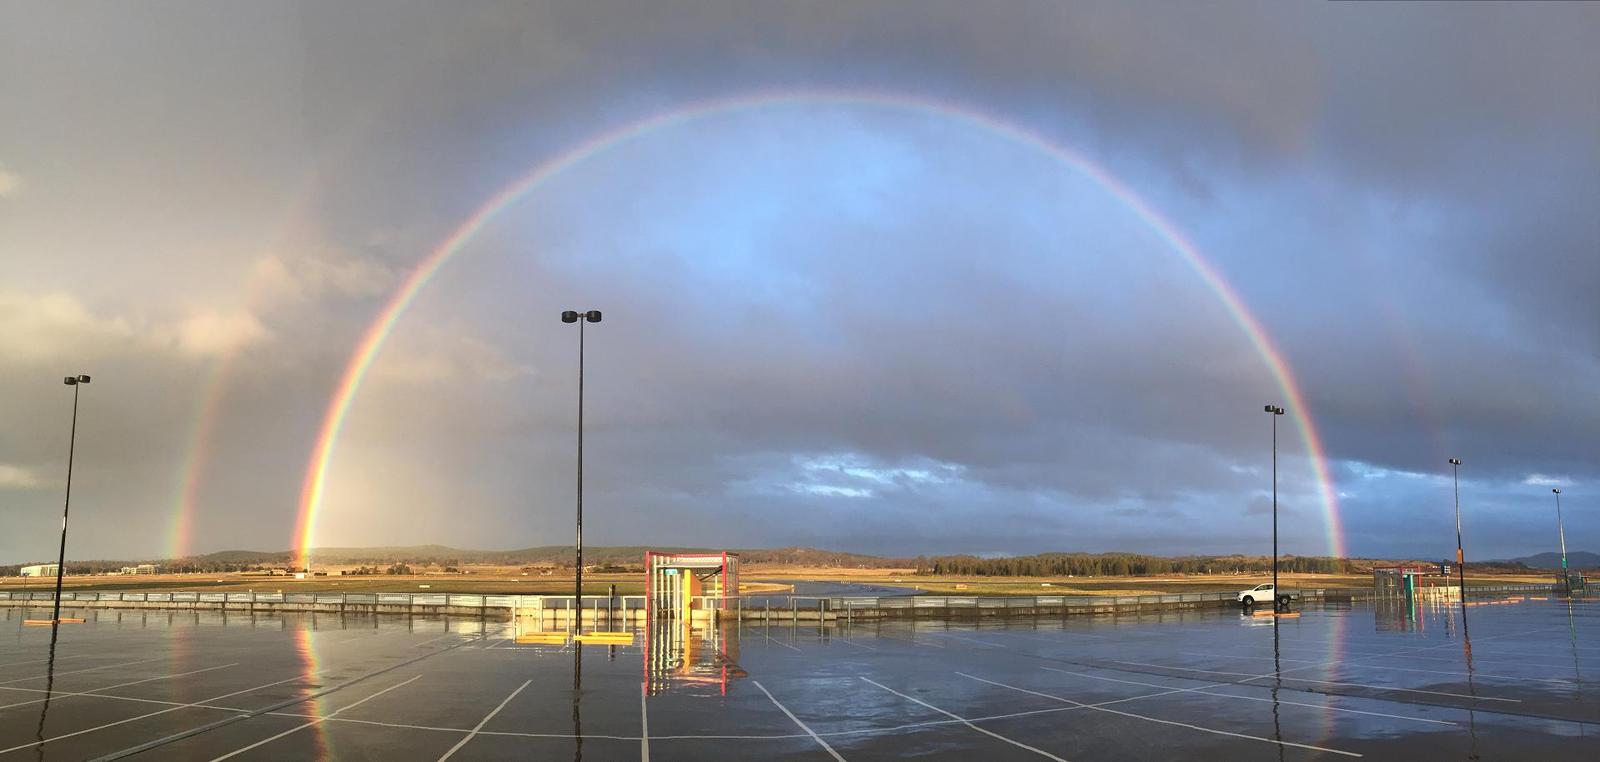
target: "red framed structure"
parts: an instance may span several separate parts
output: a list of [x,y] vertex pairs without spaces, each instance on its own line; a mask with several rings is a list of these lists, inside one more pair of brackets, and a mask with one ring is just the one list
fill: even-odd
[[645,560],[647,576],[643,692],[652,696],[674,689],[686,689],[692,692],[714,689],[718,695],[726,695],[731,680],[746,676],[738,664],[737,623],[720,615],[731,607],[739,589],[739,556],[734,553],[681,553],[646,551]]
[[647,612],[650,618],[662,617],[685,618],[692,616],[694,610],[724,610],[729,608],[731,599],[738,595],[739,573],[739,556],[729,552],[689,554],[647,551],[645,555]]

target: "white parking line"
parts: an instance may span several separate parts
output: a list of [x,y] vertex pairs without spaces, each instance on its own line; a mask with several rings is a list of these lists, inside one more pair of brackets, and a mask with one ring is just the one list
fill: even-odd
[[56,657],[49,657],[31,660],[4,663],[0,663],[0,668],[14,666],[48,662],[53,660],[58,661],[76,658],[84,658],[96,654],[76,654],[74,655],[64,655]]
[[[1555,670],[1572,669],[1572,661],[1548,661],[1527,659],[1527,654],[1498,651],[1483,651],[1475,648],[1471,650],[1477,663],[1504,664],[1519,667],[1538,667]],[[1419,658],[1431,661],[1442,661],[1459,664],[1463,662],[1463,657],[1459,655],[1451,657],[1423,657],[1407,654],[1406,659]],[[1571,646],[1563,644],[1540,646],[1553,651]],[[1580,658],[1586,662],[1595,660],[1597,657],[1581,656]],[[1586,663],[1585,666],[1595,666]]]
[[877,651],[877,647],[856,642],[852,639],[841,637],[835,637],[829,642],[840,642],[860,648]]
[[[26,692],[34,694],[49,694],[53,696],[82,696],[119,701],[159,704],[169,706],[184,705],[184,702],[158,700],[89,692],[77,692],[69,691],[8,687],[4,687],[0,690]],[[198,708],[224,709],[232,712],[232,709],[207,705]]]
[[306,675],[297,675],[290,678],[214,697],[197,702],[177,705],[158,711],[136,716],[70,733],[34,741],[6,749],[0,749],[0,754],[31,748],[36,748],[45,744],[89,733],[186,708],[203,707],[211,702],[293,681],[304,679]]
[[1275,676],[1279,679],[1292,681],[1365,688],[1375,690],[1429,694],[1481,701],[1494,701],[1512,703],[1522,703],[1517,699],[1468,695],[1450,692],[1350,682],[1283,676],[1288,670],[1278,673],[1268,673],[1264,675],[1254,675],[1249,673],[1191,668],[1148,663],[1114,660],[1109,660],[1113,663],[1197,673],[1228,675],[1248,678],[1243,684]]
[[971,643],[988,648],[999,649],[1009,649],[1009,646],[993,643],[975,638],[966,637],[949,633],[927,633],[931,637],[942,637]]
[[[1369,715],[1434,724],[1458,725],[1454,722],[1371,711],[1352,709],[1322,704],[1228,694],[1203,688],[1187,689],[1187,692],[1205,695],[1240,700],[1285,704],[1310,707],[1325,710]],[[1147,687],[1166,688],[1163,685],[1108,677],[1047,667],[1041,667],[1045,670],[1092,679]],[[1264,685],[1252,687],[1267,688]]]
[[766,695],[772,703],[776,706],[798,726],[820,745],[824,750],[838,762],[845,762],[844,758],[814,731],[796,716],[773,696],[759,681],[751,680],[752,684]]
[[884,690],[940,713],[960,722],[969,728],[1007,743],[1030,751],[1058,762],[1067,762],[1067,760],[1042,750],[983,728],[964,718],[916,698],[895,690],[863,676],[861,679]]
[[210,762],[218,762],[248,751],[311,726],[317,725],[342,712],[357,706],[390,691],[400,688],[420,678],[420,674],[405,681],[381,690],[332,712],[325,717],[321,717],[224,755],[215,758]]
[[[1071,712],[1091,706],[1099,706],[1122,703],[1178,693],[1189,692],[1209,687],[1221,687],[1230,683],[1219,683],[1212,686],[1184,689],[1173,689],[1082,706],[1065,706],[967,718],[930,720],[887,726],[815,733],[818,737],[829,738],[880,735],[890,735],[904,731],[970,722],[974,723]],[[622,741],[640,741],[642,746],[651,739],[669,741],[771,740],[799,739],[812,737],[810,733],[764,734],[723,734],[649,735],[647,715],[641,714],[643,734],[639,737],[604,734],[583,734],[582,738]],[[319,715],[305,712],[275,711],[266,715],[307,719],[322,719],[331,723],[352,723],[394,728],[461,734],[469,732],[466,728],[451,728]],[[481,730],[479,735],[550,739],[573,739],[578,737],[569,733],[543,733]],[[206,704],[197,707],[245,714],[247,709]],[[646,699],[641,691],[641,703]]]
[[[901,641],[920,646],[936,648],[947,648],[944,644],[919,640],[916,636],[925,634],[909,628],[897,627],[890,627],[887,633],[881,630],[875,635],[879,639]],[[899,633],[905,637],[898,636],[894,633]]]
[[[1385,665],[1377,668],[1386,671],[1398,671],[1481,679],[1521,682],[1536,682],[1555,683],[1570,686],[1575,685],[1573,679],[1508,676],[1474,671],[1468,672],[1433,670],[1391,666]],[[1180,654],[1239,660],[1273,661],[1276,657],[1266,656],[1250,656],[1184,651]],[[1343,663],[1335,661],[1319,661],[1282,657],[1281,661],[1292,662],[1327,667],[1342,667]]]
[[641,688],[640,695],[641,725],[640,749],[641,751],[641,762],[649,762],[649,733],[648,726],[647,693]]
[[67,693],[58,691],[44,691],[48,694],[44,698],[4,705],[0,705],[0,710],[43,702],[48,700],[53,696],[65,696],[69,695],[84,696],[96,696],[98,692],[156,681],[182,677],[220,669],[238,666],[238,663],[227,664],[180,673],[153,677],[111,685],[84,692]]
[[[870,728],[835,731],[817,732],[818,736],[828,738],[870,735],[891,735],[902,731],[956,724],[969,721],[974,723],[1069,712],[1084,708],[1077,706],[1065,706],[960,719],[941,719]],[[582,738],[622,741],[646,741],[650,739],[672,741],[777,740],[810,738],[810,734],[801,732],[782,734],[708,734],[633,736],[583,733]],[[466,728],[452,728],[319,715],[312,713],[281,711],[273,711],[266,715],[307,719],[320,718],[331,723],[352,723],[394,728],[461,734],[469,732]],[[573,739],[579,737],[569,733],[541,733],[482,730],[478,735],[555,739]],[[1159,696],[1192,691],[1197,689],[1174,689],[1156,693],[1118,699],[1091,705],[1096,706],[1128,702]],[[206,704],[195,707],[242,713],[250,711],[242,708]]]
[[1097,705],[1086,704],[1069,699],[1002,683],[958,672],[962,676],[981,682],[1097,711],[1105,712],[1142,720],[1186,728],[1208,733],[1293,747],[1354,757],[1362,757],[1363,754],[1312,745],[1285,741],[1222,730],[1116,710]]
[[[282,711],[265,712],[263,716],[287,717],[305,719],[319,719],[331,723],[341,723],[360,724],[394,728],[441,732],[459,734],[465,734],[470,731],[465,728],[452,728],[380,721],[322,715],[313,713]],[[501,735],[505,734],[482,730],[478,735]],[[229,709],[242,714],[250,711],[242,709]],[[208,705],[201,708],[224,708]],[[585,738],[592,737],[585,734]]]
[[512,700],[531,683],[530,679],[518,687],[490,712],[469,732],[439,758],[438,762],[444,762],[467,743],[495,716]]
[[450,632],[415,644],[411,647],[419,648],[445,638],[456,636],[459,635],[456,633]]
[[[151,662],[160,660],[160,657],[137,660],[129,662],[107,665],[63,672],[54,672],[53,677],[61,677],[67,675],[78,674],[102,670]],[[33,680],[44,680],[53,676],[49,674],[23,678],[19,678],[1,682],[0,685],[6,685]]]
[[1014,637],[1019,637],[1059,645],[1070,644],[1070,640],[1066,640],[1062,638],[1086,638],[1102,640],[1109,639],[1109,636],[1069,630],[1056,630],[1062,637],[1052,637],[1040,635],[1023,633],[1010,633]]
[[[1514,655],[1507,652],[1484,651],[1476,648],[1472,650],[1476,662],[1481,663],[1506,664],[1518,667],[1539,667],[1555,670],[1572,669],[1571,662],[1551,662],[1527,659],[1524,654],[1514,654],[1517,658],[1508,658]],[[1407,661],[1417,660],[1461,664],[1464,658],[1459,655],[1448,657],[1422,655],[1403,651],[1397,654],[1343,651],[1344,663],[1386,658],[1401,658]],[[1271,649],[1271,644],[1257,644],[1243,647],[1262,649]],[[1552,648],[1569,647],[1557,645]],[[1285,656],[1284,661],[1291,660]]]

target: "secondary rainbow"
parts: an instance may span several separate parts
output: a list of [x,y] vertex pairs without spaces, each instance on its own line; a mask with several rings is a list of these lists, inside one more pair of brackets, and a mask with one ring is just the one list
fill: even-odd
[[193,534],[197,513],[198,494],[213,446],[211,441],[219,415],[219,410],[226,386],[223,382],[230,360],[223,358],[212,361],[204,394],[196,413],[192,418],[193,427],[188,437],[190,443],[187,456],[181,463],[177,479],[178,485],[174,511],[167,535],[167,557],[173,559],[184,558],[195,551]]
[[[230,353],[211,360],[203,387],[205,391],[196,409],[187,439],[189,444],[175,480],[174,511],[167,533],[167,558],[180,559],[196,552],[194,533],[199,511],[200,492],[211,457],[215,451],[213,440],[218,428],[222,405],[229,387],[230,373],[238,354]],[[320,174],[316,171],[307,171],[298,183],[298,192],[291,196],[297,200],[285,209],[276,244],[284,247],[291,246],[289,235],[315,206],[315,191]],[[247,278],[242,302],[247,309],[254,310],[261,296],[254,278]]]
[[769,92],[696,102],[603,131],[546,160],[494,195],[415,266],[363,333],[326,408],[304,477],[294,540],[299,566],[308,566],[332,456],[347,415],[376,357],[400,318],[436,273],[490,222],[520,198],[558,174],[602,152],[662,129],[705,117],[777,105],[804,104],[896,109],[948,118],[1034,148],[1097,182],[1129,207],[1188,263],[1218,298],[1271,372],[1288,409],[1298,419],[1301,440],[1314,469],[1322,505],[1330,555],[1346,555],[1337,499],[1318,432],[1301,391],[1282,354],[1236,292],[1190,240],[1127,185],[1081,155],[1032,130],[963,105],[911,95],[848,91]]

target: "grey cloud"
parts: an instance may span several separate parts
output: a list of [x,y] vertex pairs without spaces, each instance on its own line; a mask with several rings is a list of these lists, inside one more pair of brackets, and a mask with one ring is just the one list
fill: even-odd
[[[1509,485],[1537,472],[1594,483],[1600,230],[1592,213],[1600,155],[1600,15],[1592,6],[1033,3],[497,3],[109,9],[5,7],[0,19],[0,107],[0,157],[28,186],[4,199],[0,270],[11,294],[66,294],[94,324],[173,325],[188,315],[251,315],[270,339],[238,322],[205,345],[232,349],[201,476],[201,548],[284,545],[316,428],[349,353],[390,287],[500,186],[594,131],[704,97],[787,88],[865,88],[947,98],[995,113],[1086,151],[1192,233],[1288,352],[1335,459],[1438,474],[1442,454],[1467,456],[1485,502],[1482,535],[1536,548],[1539,537],[1508,517],[1524,498]],[[1090,195],[1001,145],[875,117],[794,115],[786,130],[705,126],[578,169],[557,195],[516,207],[440,274],[403,319],[355,406],[335,458],[326,535],[343,542],[505,545],[566,541],[575,343],[550,316],[577,300],[608,310],[589,347],[594,541],[814,545],[892,552],[1016,549],[1242,550],[1215,522],[1259,515],[1267,429],[1259,404],[1283,400],[1239,332],[1187,269],[1111,205],[1065,211],[1046,202],[1052,192],[1087,205]],[[5,327],[0,340],[50,353],[0,361],[9,394],[0,460],[48,485],[64,456],[56,363],[97,373],[85,417],[84,515],[126,519],[119,533],[87,528],[83,547],[97,554],[162,545],[216,361],[76,334]],[[804,481],[792,459],[844,452],[883,470],[930,462],[961,468],[960,486],[889,489],[859,478],[815,482],[872,496],[739,491],[757,479]],[[1356,483],[1346,504],[1356,552],[1403,552],[1412,540],[1403,516],[1436,509],[1436,484]],[[1283,422],[1287,544],[1302,553],[1324,546],[1296,424]],[[911,170],[886,180],[804,138],[834,130],[909,146]],[[0,557],[20,557],[47,543],[55,496],[37,486],[17,491],[18,542],[0,541]],[[746,224],[744,242],[633,239],[669,214],[707,229]],[[716,185],[754,178],[743,195],[772,203],[777,221],[728,211]],[[730,276],[707,258],[744,246],[754,250],[763,281]],[[784,153],[810,147],[829,174],[808,176]],[[747,139],[777,158],[718,152]]]

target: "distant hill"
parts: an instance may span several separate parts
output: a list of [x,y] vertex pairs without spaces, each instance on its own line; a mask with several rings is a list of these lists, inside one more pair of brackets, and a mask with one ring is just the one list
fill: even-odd
[[[311,554],[314,563],[331,564],[420,563],[502,564],[507,565],[572,564],[575,554],[572,546],[544,546],[507,550],[486,550],[464,549],[435,545],[354,548],[329,547],[312,549]],[[732,549],[745,563],[874,568],[911,566],[912,561],[802,547],[772,549]],[[684,553],[719,552],[725,549],[649,546],[589,546],[584,550],[585,564],[640,564],[647,550]],[[181,559],[162,559],[160,563],[171,566],[183,563],[197,565],[220,564],[286,564],[292,561],[290,551],[270,552],[228,550]]]
[[288,552],[276,553],[242,550],[227,550],[208,554],[196,558],[202,560],[223,563],[270,563],[288,560]]
[[[1559,552],[1546,552],[1520,558],[1508,559],[1511,563],[1520,563],[1531,568],[1541,569],[1560,570],[1561,557]],[[1600,553],[1585,551],[1572,551],[1567,554],[1569,568],[1576,569],[1600,569]]]
[[[937,556],[913,558],[895,558],[795,546],[782,548],[731,549],[747,564],[775,564],[812,567],[962,569],[981,574],[1015,574],[1024,567],[1041,570],[1065,564],[1076,575],[1078,566],[1102,567],[1085,573],[1115,573],[1117,559],[1122,559],[1133,573],[1224,573],[1271,568],[1268,556],[1246,555],[1162,557],[1128,553],[1051,553],[1013,557]],[[314,565],[450,565],[477,564],[515,566],[547,564],[571,566],[574,555],[571,545],[553,545],[504,550],[465,549],[432,544],[411,546],[343,547],[315,548],[311,553]],[[112,571],[141,563],[157,563],[170,570],[207,571],[233,571],[261,566],[287,566],[295,561],[292,551],[227,550],[184,558],[69,561],[69,573]],[[1431,565],[1438,560],[1385,560],[1366,558],[1337,559],[1285,556],[1283,568],[1298,571],[1340,571],[1362,575],[1378,565]],[[687,553],[698,552],[722,552],[723,548],[640,546],[588,546],[584,554],[586,564],[639,566],[647,550]],[[1469,562],[1469,569],[1559,569],[1559,553],[1549,552],[1521,558]],[[1600,569],[1600,554],[1578,550],[1569,554],[1569,564],[1576,569]],[[20,564],[0,565],[0,576],[15,575]]]

